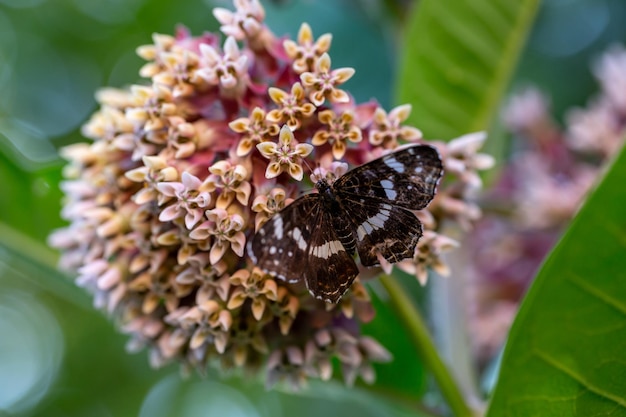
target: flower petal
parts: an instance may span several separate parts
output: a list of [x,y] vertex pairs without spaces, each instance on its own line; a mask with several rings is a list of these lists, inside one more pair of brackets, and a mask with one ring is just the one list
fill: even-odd
[[280,104],[285,101],[288,97],[288,94],[279,88],[271,87],[268,89],[268,93],[270,97],[276,104]]
[[297,145],[296,145],[294,153],[304,158],[308,156],[313,151],[314,147],[313,145],[306,143],[302,143]]
[[278,145],[276,143],[272,142],[263,142],[257,144],[256,147],[265,158],[270,159],[277,153],[277,149]]
[[171,221],[179,217],[183,214],[184,210],[177,204],[172,204],[165,208],[159,215],[159,220],[163,222]]
[[211,264],[213,265],[220,261],[228,248],[228,245],[220,242],[216,242],[211,248],[210,253],[210,257],[209,259]]
[[336,85],[345,83],[347,81],[354,75],[355,71],[356,70],[350,67],[346,67],[344,68],[337,69],[332,71],[332,75]]
[[163,182],[156,184],[157,189],[166,196],[171,197],[175,197],[183,193],[185,188],[183,184],[179,182]]
[[231,249],[240,257],[242,257],[244,251],[246,240],[245,236],[243,232],[237,232],[231,239]]
[[289,164],[289,173],[292,177],[298,181],[301,181],[303,177],[303,171],[302,167],[298,164],[291,162]]
[[283,126],[280,131],[279,136],[279,142],[284,146],[288,146],[292,143],[291,142],[295,140],[293,133],[290,128],[286,125],[283,125]]

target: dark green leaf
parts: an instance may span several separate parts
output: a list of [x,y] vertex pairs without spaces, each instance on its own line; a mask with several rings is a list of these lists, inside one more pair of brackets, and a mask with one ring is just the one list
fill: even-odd
[[500,380],[496,388],[488,415],[493,417],[520,416],[626,416],[626,295],[626,218],[624,208],[626,197],[626,151],[623,151],[603,180],[576,217],[570,228],[545,263],[525,299],[511,331],[501,368]]

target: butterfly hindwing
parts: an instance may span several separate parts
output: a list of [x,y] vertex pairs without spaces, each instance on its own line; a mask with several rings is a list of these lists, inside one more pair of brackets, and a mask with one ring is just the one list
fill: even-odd
[[347,289],[351,286],[359,271],[353,257],[346,249],[332,224],[334,220],[330,212],[324,210],[319,212],[317,217],[308,219],[316,226],[311,235],[306,265],[305,280],[308,289],[315,297],[329,302],[336,303]]
[[346,200],[341,202],[347,207],[348,216],[353,226],[357,250],[362,264],[369,267],[381,264],[376,256],[379,252],[389,263],[395,263],[407,258],[413,258],[416,244],[422,235],[422,224],[413,213],[403,208],[384,203],[377,199],[367,198],[357,201],[346,196]]

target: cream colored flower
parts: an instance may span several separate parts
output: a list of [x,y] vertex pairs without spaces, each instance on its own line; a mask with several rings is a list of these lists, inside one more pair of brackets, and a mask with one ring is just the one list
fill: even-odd
[[265,142],[257,144],[257,148],[265,158],[269,159],[270,162],[267,167],[265,175],[268,179],[276,177],[286,170],[295,180],[301,181],[303,177],[303,169],[299,162],[311,153],[313,149],[312,145],[304,143],[300,144],[297,143],[292,132],[287,125],[284,125],[280,131],[278,144],[273,142]]
[[403,126],[402,123],[409,117],[412,107],[408,104],[404,104],[393,109],[387,114],[383,108],[377,108],[374,115],[374,119],[369,134],[369,142],[375,146],[382,146],[388,149],[396,148],[401,140],[412,142],[421,139],[422,133],[416,128],[409,126]]
[[350,79],[356,71],[352,68],[347,67],[331,70],[331,61],[330,57],[327,53],[323,53],[315,62],[314,71],[302,73],[300,77],[303,85],[309,92],[309,98],[315,106],[321,106],[327,98],[334,103],[347,103],[350,99],[349,95],[343,90],[336,88]]
[[243,256],[243,252],[245,245],[245,236],[242,230],[245,224],[243,218],[238,214],[229,214],[224,208],[217,208],[206,211],[206,217],[209,219],[196,227],[190,234],[191,238],[201,241],[208,239],[213,241],[210,252],[210,263],[215,264],[220,261],[229,248],[238,256]]
[[323,110],[318,116],[320,122],[328,127],[324,129],[319,129],[313,137],[312,142],[313,146],[320,146],[328,142],[332,147],[332,154],[335,159],[342,159],[347,149],[347,142],[357,143],[362,140],[361,129],[355,123],[355,116],[350,110],[337,115],[331,110]]
[[184,216],[186,227],[191,230],[200,220],[206,207],[211,203],[211,196],[208,185],[199,180],[197,177],[187,172],[183,172],[181,182],[162,182],[157,184],[157,188],[163,195],[172,199],[165,209],[159,214],[159,220],[164,221],[171,221],[177,218]]
[[207,179],[208,189],[212,192],[219,190],[219,196],[215,202],[216,207],[225,209],[236,199],[238,203],[243,206],[247,206],[251,191],[251,185],[247,180],[249,176],[248,171],[242,164],[231,164],[229,161],[223,160],[215,163],[208,170],[212,173]]
[[306,71],[312,71],[316,62],[319,57],[330,49],[332,38],[332,34],[323,34],[317,41],[313,42],[313,36],[311,28],[307,23],[303,23],[299,29],[297,43],[292,40],[288,39],[283,42],[284,49],[287,54],[293,61],[292,67],[296,73],[300,74]]
[[305,92],[301,84],[296,82],[293,85],[289,94],[278,88],[270,87],[268,90],[271,100],[280,108],[271,110],[267,116],[267,120],[272,123],[278,124],[285,123],[294,131],[299,128],[304,120],[312,116],[316,109],[314,105],[306,101],[305,96]]

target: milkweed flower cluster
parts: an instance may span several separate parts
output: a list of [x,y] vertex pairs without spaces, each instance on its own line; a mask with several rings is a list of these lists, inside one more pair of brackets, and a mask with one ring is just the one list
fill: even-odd
[[564,117],[565,125],[561,126],[551,117],[550,98],[536,87],[528,87],[511,96],[503,112],[503,121],[513,136],[517,152],[512,155],[511,163],[505,167],[501,179],[485,197],[491,207],[497,209],[487,213],[468,237],[475,243],[470,248],[475,269],[473,290],[471,296],[472,337],[477,357],[482,361],[489,360],[501,346],[517,310],[517,305],[540,264],[574,215],[605,164],[623,146],[626,133],[626,100],[622,93],[626,87],[626,48],[614,45],[594,63],[592,70],[601,87],[599,94],[592,98],[586,107],[570,109]]
[[[130,349],[148,348],[153,366],[179,361],[186,370],[202,370],[211,365],[250,370],[265,368],[269,385],[284,378],[297,388],[309,377],[331,379],[334,359],[340,362],[344,380],[350,384],[359,376],[369,383],[375,378],[372,363],[388,361],[391,356],[376,340],[360,333],[359,324],[373,319],[374,312],[362,282],[357,280],[336,306],[312,298],[302,284],[289,284],[269,276],[253,265],[246,253],[246,242],[271,216],[294,200],[302,191],[312,189],[309,175],[340,175],[351,165],[362,164],[406,142],[422,142],[420,130],[404,124],[411,110],[407,104],[385,112],[375,101],[357,104],[343,85],[355,74],[352,68],[334,68],[329,54],[332,38],[330,33],[315,39],[310,26],[302,23],[296,40],[277,38],[264,23],[264,9],[257,0],[235,0],[235,10],[213,9],[224,36],[209,33],[195,37],[183,28],[174,36],[154,34],[152,44],[139,47],[136,52],[147,62],[139,71],[147,82],[124,89],[103,89],[96,94],[100,108],[83,127],[83,134],[93,141],[65,147],[62,154],[69,162],[62,187],[66,197],[62,215],[70,224],[50,237],[52,245],[62,250],[61,266],[78,273],[77,283],[92,292],[95,305],[108,311],[130,337]],[[424,281],[429,266],[447,272],[441,254],[455,243],[437,232],[437,223],[446,217],[465,223],[475,220],[479,213],[466,198],[466,190],[480,185],[475,171],[492,165],[490,159],[477,153],[485,137],[476,135],[438,145],[450,173],[430,211],[421,213],[428,230],[413,259],[402,264]]]

